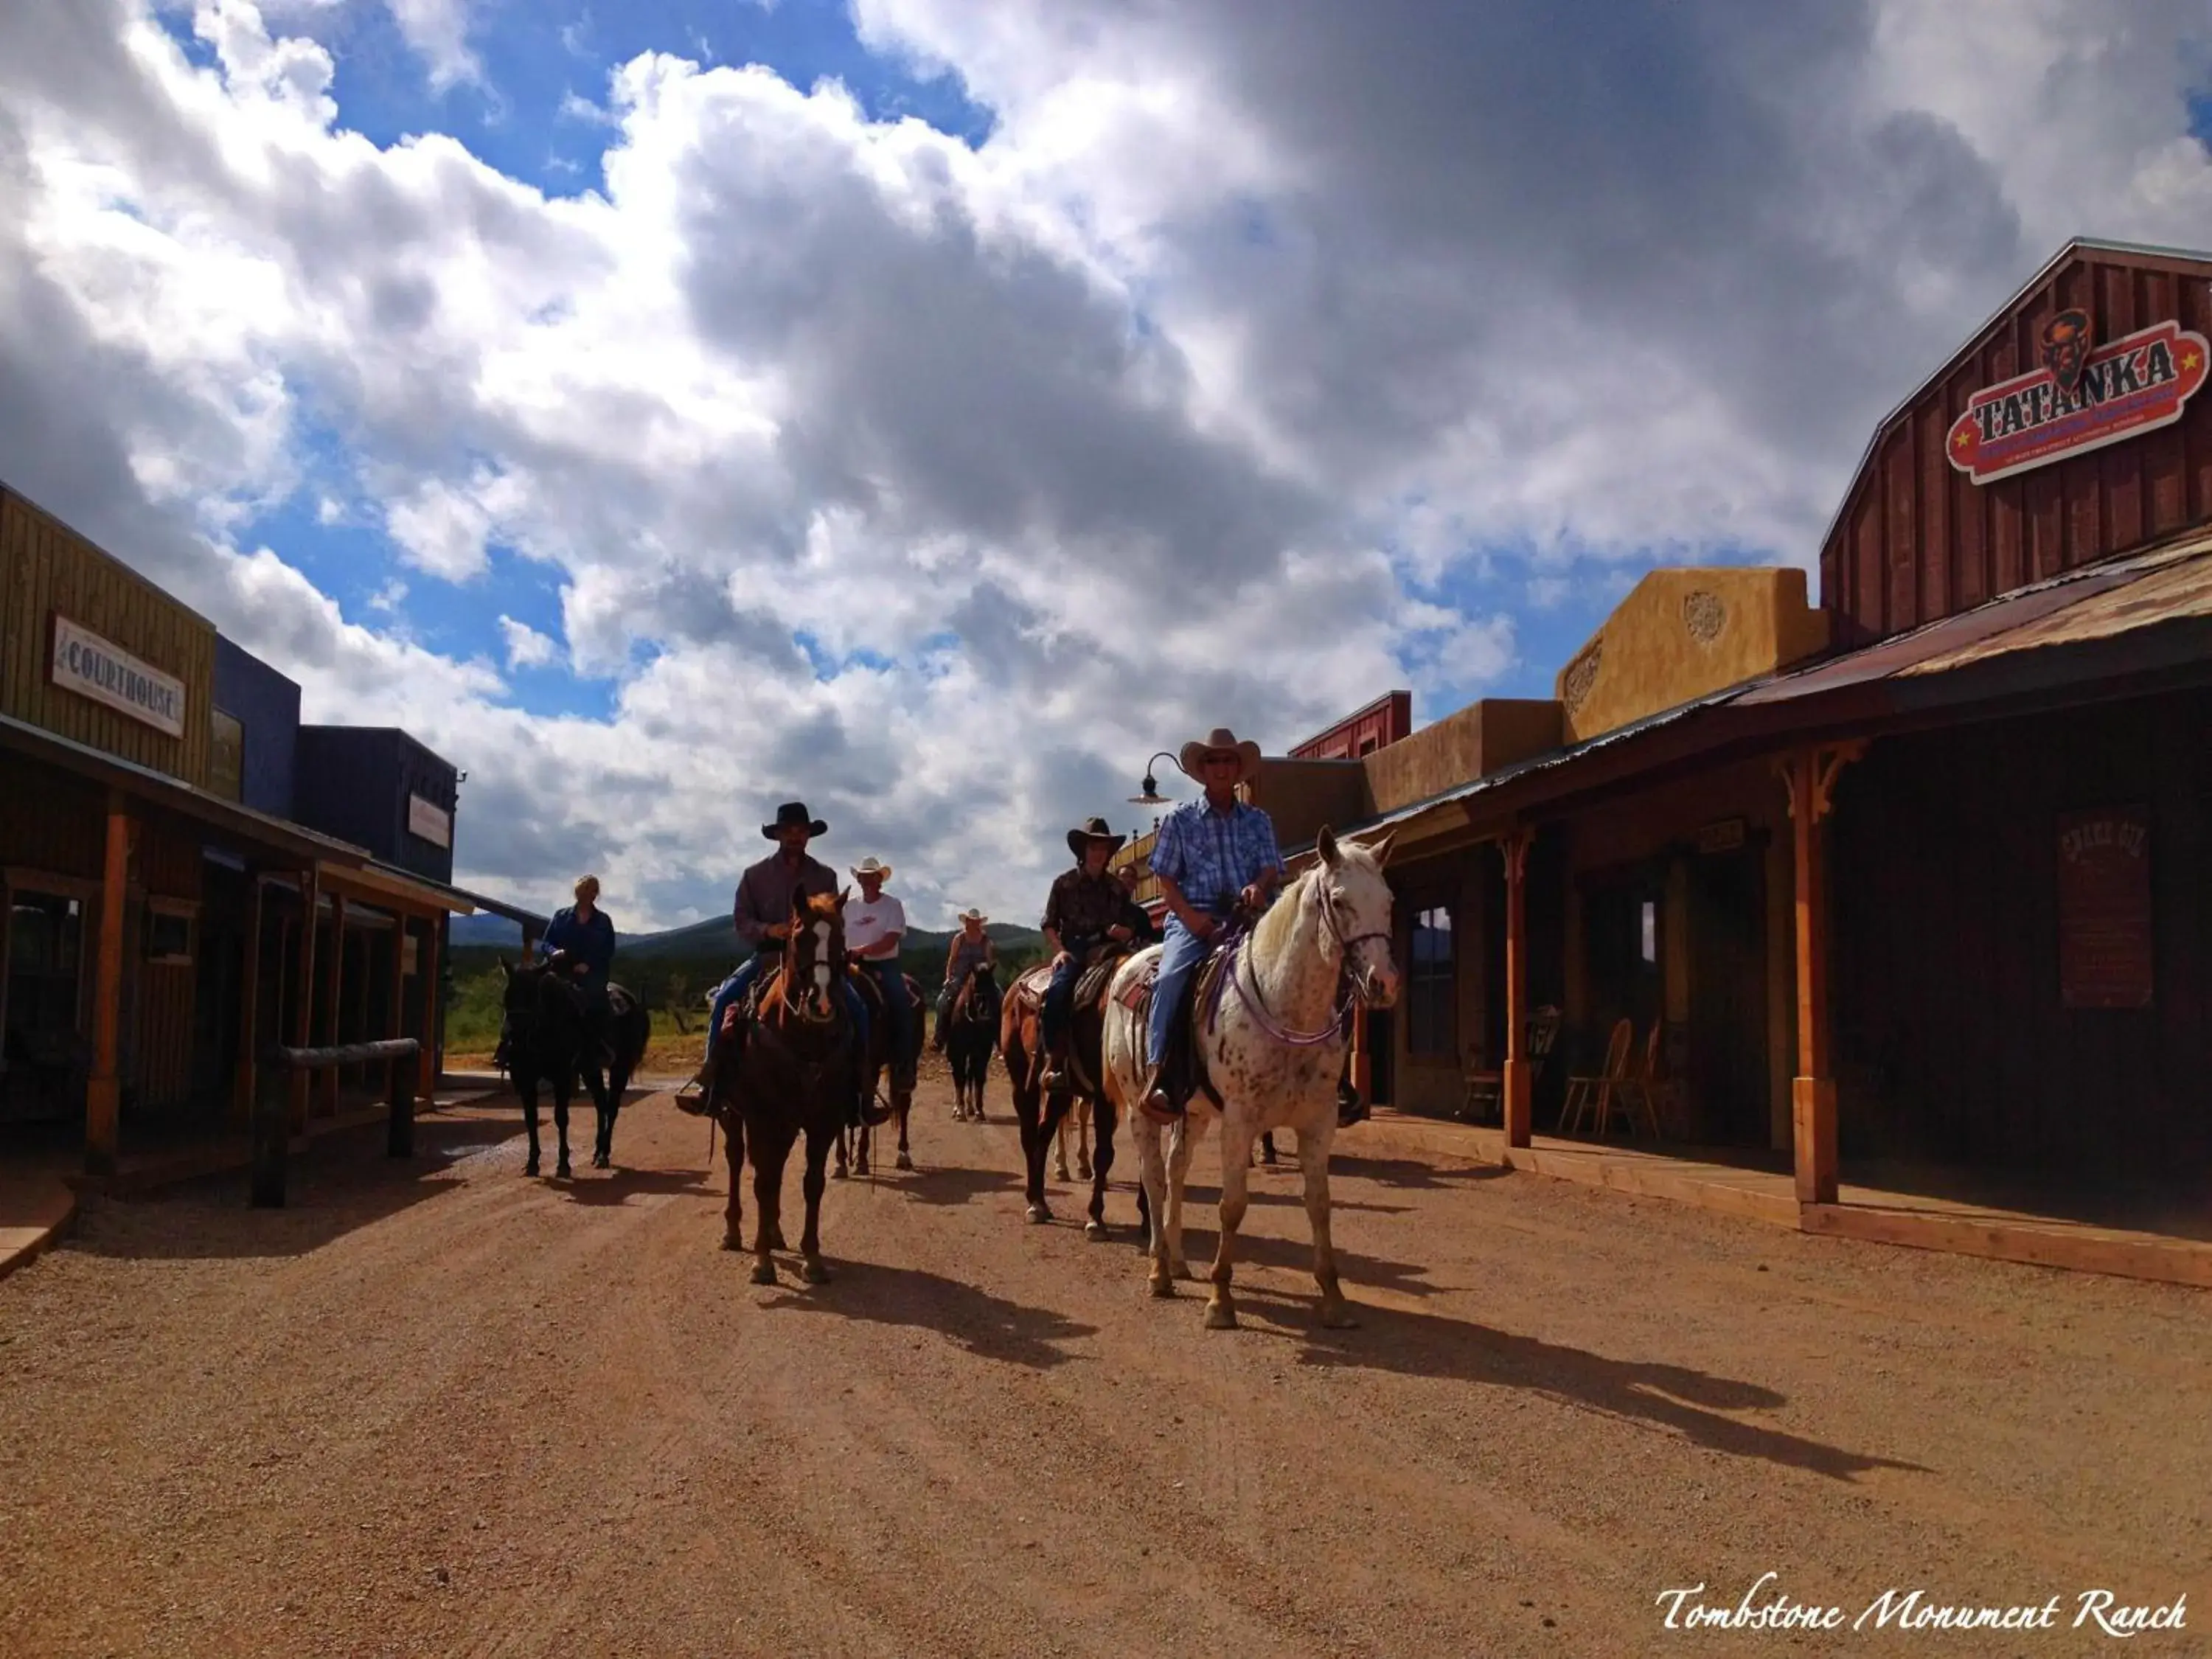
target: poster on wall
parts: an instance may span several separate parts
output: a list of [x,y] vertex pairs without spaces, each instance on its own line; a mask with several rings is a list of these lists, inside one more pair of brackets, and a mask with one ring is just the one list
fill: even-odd
[[2152,1006],[2154,940],[2148,813],[2145,807],[2130,806],[2063,814],[2057,819],[2060,992],[2062,1006],[2081,1009],[2142,1009]]
[[449,848],[451,845],[452,823],[450,813],[418,795],[410,793],[409,801],[409,830],[411,834],[441,848]]

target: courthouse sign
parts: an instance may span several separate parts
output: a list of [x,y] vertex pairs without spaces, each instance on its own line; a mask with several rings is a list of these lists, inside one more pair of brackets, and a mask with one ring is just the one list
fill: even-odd
[[2043,330],[2043,367],[1977,392],[1948,432],[1947,451],[1952,465],[1979,485],[2119,441],[2180,420],[2186,402],[2204,383],[2212,351],[2204,337],[2169,319],[2092,349],[2088,319],[2081,311],[2068,311],[2053,317]]
[[180,738],[184,732],[185,688],[183,681],[155,668],[68,618],[54,617],[52,680],[55,685],[104,704],[170,737]]

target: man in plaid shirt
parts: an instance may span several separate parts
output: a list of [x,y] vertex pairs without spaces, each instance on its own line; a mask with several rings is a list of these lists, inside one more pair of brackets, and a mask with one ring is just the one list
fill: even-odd
[[1161,1085],[1174,1018],[1193,972],[1209,953],[1212,939],[1238,906],[1256,913],[1271,901],[1283,878],[1282,861],[1268,815],[1237,799],[1237,786],[1257,771],[1261,754],[1256,743],[1238,740],[1228,728],[1216,728],[1206,738],[1184,744],[1178,758],[1182,769],[1206,787],[1203,799],[1178,805],[1161,823],[1149,861],[1152,872],[1159,878],[1167,909],[1163,949],[1150,1012],[1148,1057],[1152,1065],[1139,1109],[1158,1123],[1174,1122],[1184,1110],[1183,1090],[1170,1091]]

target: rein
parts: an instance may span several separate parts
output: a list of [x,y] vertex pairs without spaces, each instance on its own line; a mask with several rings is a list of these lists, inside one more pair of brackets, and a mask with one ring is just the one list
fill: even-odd
[[[1252,972],[1249,949],[1253,934],[1242,929],[1228,946],[1237,953],[1225,976],[1261,1031],[1278,1044],[1293,1048],[1312,1048],[1341,1039],[1341,1021],[1356,1002],[1366,1000],[1366,994],[1353,983],[1339,1000],[1328,1024],[1310,1031],[1291,1030],[1277,1021],[1267,1009]],[[1335,896],[1323,885],[1320,908],[1323,932],[1337,945],[1340,964],[1349,960],[1352,946],[1370,941],[1388,939],[1389,935],[1378,930],[1346,938],[1334,919]]]

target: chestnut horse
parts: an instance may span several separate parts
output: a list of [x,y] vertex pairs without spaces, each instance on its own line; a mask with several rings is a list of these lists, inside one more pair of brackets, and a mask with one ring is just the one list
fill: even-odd
[[1011,1085],[1025,1163],[1026,1217],[1031,1223],[1044,1224],[1053,1218],[1045,1198],[1045,1162],[1060,1125],[1079,1097],[1089,1103],[1095,1143],[1086,1236],[1096,1241],[1108,1237],[1103,1201],[1115,1156],[1115,1112],[1103,1093],[1102,1012],[1097,1006],[1075,1010],[1070,1036],[1069,1086],[1047,1095],[1042,1089],[1042,990],[1049,969],[1040,968],[1018,980],[1003,1000],[999,1042]]
[[730,1184],[723,1249],[741,1249],[741,1177],[748,1151],[752,1161],[757,1219],[754,1284],[777,1283],[772,1250],[784,1247],[779,1217],[784,1171],[792,1147],[804,1133],[805,1224],[800,1246],[804,1280],[825,1284],[830,1277],[819,1250],[819,1214],[830,1155],[847,1122],[864,1063],[839,983],[847,969],[842,914],[847,894],[795,898],[782,962],[771,970],[755,1011],[744,1024],[742,1052],[717,1074],[709,1109],[726,1131]]

